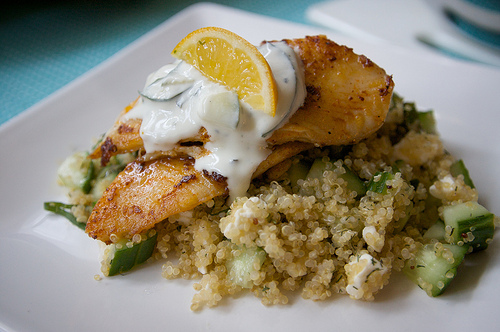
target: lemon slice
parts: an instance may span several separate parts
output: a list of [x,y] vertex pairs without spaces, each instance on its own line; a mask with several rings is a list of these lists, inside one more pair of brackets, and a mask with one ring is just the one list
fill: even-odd
[[269,65],[264,57],[255,46],[233,32],[218,27],[207,27],[193,31],[179,42],[172,52],[173,56],[188,63],[201,71],[203,75],[237,93],[239,98],[250,105],[253,109],[260,110],[274,117],[276,112],[277,96],[277,88]]

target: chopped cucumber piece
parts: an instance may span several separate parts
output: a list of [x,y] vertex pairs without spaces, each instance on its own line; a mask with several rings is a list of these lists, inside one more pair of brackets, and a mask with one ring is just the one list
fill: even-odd
[[405,165],[405,162],[403,160],[399,159],[392,164],[392,169],[394,174],[395,173],[401,172],[401,168]]
[[99,172],[99,174],[95,180],[95,182],[91,191],[92,196],[94,201],[96,201],[100,199],[103,193],[109,186],[120,172],[121,172],[122,168],[117,165],[108,165]]
[[396,93],[394,91],[391,97],[390,106],[390,110],[391,110],[399,105],[404,103],[404,98]]
[[442,252],[438,254],[434,244],[427,244],[420,248],[417,252],[414,259],[408,260],[404,266],[403,271],[407,276],[411,280],[420,287],[427,292],[428,295],[434,297],[443,293],[456,275],[457,269],[463,260],[467,251],[466,247],[449,244],[443,244],[444,249],[443,252],[448,252],[445,257]]
[[190,78],[182,73],[179,67],[182,63],[181,62],[165,76],[157,79],[145,88],[143,91],[139,92],[141,96],[153,101],[159,101],[157,102],[167,101],[177,96],[185,91],[189,89],[194,85],[194,81]]
[[323,175],[326,169],[326,167],[327,163],[321,158],[316,158],[318,159],[315,159],[306,177],[307,178],[319,179],[319,180],[323,179]]
[[390,180],[394,179],[394,175],[390,172],[385,171],[383,172],[377,172],[369,182],[366,189],[376,193],[387,194],[387,190],[388,188],[386,184],[387,181]]
[[302,179],[306,179],[308,173],[310,168],[310,166],[305,163],[306,162],[300,161],[296,163],[292,163],[290,167],[287,172],[288,177],[290,180],[292,186],[298,185],[297,184],[298,180]]
[[[367,190],[384,195],[386,195],[389,189],[391,189],[391,185],[387,184],[387,181],[393,180],[395,177],[392,172],[385,171],[383,172],[377,172],[370,180],[367,185]],[[394,220],[394,230],[396,233],[401,231],[406,225],[411,215],[413,207],[413,201],[405,208],[405,216],[397,220]],[[393,167],[393,171],[400,172],[398,164],[397,162]]]
[[425,111],[419,111],[414,103],[408,102],[403,102],[404,114],[404,123],[408,129],[413,129],[417,131],[423,131],[430,134],[437,134],[437,127],[435,118],[433,110]]
[[108,276],[111,276],[129,271],[136,266],[143,263],[152,256],[156,243],[157,237],[157,233],[156,233],[145,240],[139,243],[135,243],[130,247],[125,244],[130,241],[126,239],[122,240],[115,244],[109,245],[114,247],[109,251],[109,255],[112,255],[108,272]]
[[91,187],[91,183],[90,183],[94,176],[94,165],[92,160],[87,157],[89,153],[83,152],[76,152],[64,160],[57,172],[58,177],[63,185],[71,189],[79,189],[87,193],[90,191]]
[[460,175],[463,175],[465,184],[472,188],[476,188],[475,187],[471,178],[470,177],[469,172],[464,163],[462,159],[456,161],[451,165],[450,170],[451,175],[456,178]]
[[204,100],[203,105],[199,110],[199,116],[204,120],[211,123],[222,125],[235,130],[238,125],[240,116],[240,108],[239,99],[237,93],[233,91],[224,91],[219,93],[207,96]]
[[95,183],[91,191],[92,198],[94,202],[98,200],[102,197],[102,195],[106,189],[110,185],[117,175],[119,173],[110,173],[104,177],[100,177],[96,179]]
[[412,208],[413,210],[413,203],[412,200],[408,206],[407,205],[405,211],[405,215],[404,217],[397,220],[394,220],[394,232],[397,233],[401,231],[405,227],[408,222],[409,218],[410,219]]
[[135,158],[134,154],[129,153],[117,155],[112,157],[107,165],[99,170],[98,174],[95,177],[93,185],[90,192],[92,195],[94,201],[98,200],[106,189],[121,171],[125,168],[128,163],[132,162]]
[[489,241],[493,238],[494,232],[494,215],[487,210],[486,208],[475,202],[466,202],[454,205],[446,206],[443,210],[443,217],[446,228],[450,227],[451,231],[446,235],[450,238],[448,241],[454,244],[462,244],[473,247],[473,251],[483,250],[487,248]]
[[240,254],[230,259],[226,263],[226,267],[228,271],[229,278],[236,284],[244,288],[252,288],[253,284],[251,277],[251,273],[255,271],[259,271],[266,258],[266,253],[261,247],[251,247],[241,246],[239,248]]
[[69,220],[71,223],[75,225],[81,229],[85,230],[86,226],[86,224],[82,222],[78,222],[76,218],[71,211],[71,208],[74,206],[70,204],[66,204],[58,202],[45,202],[44,205],[44,209],[46,210],[62,216]]
[[[345,173],[339,175],[340,178],[344,179],[347,183],[347,187],[348,189],[357,193],[357,198],[365,195],[366,191],[366,187],[364,182],[360,179],[358,175],[351,170],[345,163],[342,167],[345,169]],[[327,163],[321,158],[314,159],[314,161],[307,175],[307,178],[316,178],[322,180],[324,175],[324,173],[327,169],[326,167]]]
[[127,165],[129,163],[133,161],[136,157],[131,157],[131,154],[126,154],[122,155],[117,155],[112,157],[106,166],[100,169],[96,176],[96,181],[99,181],[100,179],[119,174]]
[[357,194],[357,198],[361,197],[365,195],[367,190],[365,184],[358,175],[353,172],[350,168],[345,165],[343,165],[343,169],[344,168],[346,172],[339,177],[343,178],[347,183],[347,188],[352,191],[355,191]]
[[437,134],[437,128],[436,121],[434,115],[434,113],[431,109],[430,111],[420,112],[418,112],[418,121],[419,119],[421,129],[425,132],[429,134]]
[[405,123],[407,127],[410,127],[417,121],[419,117],[418,113],[419,113],[415,104],[416,103],[410,102],[404,102],[403,106],[404,120]]
[[441,242],[445,241],[445,226],[443,221],[439,220],[433,225],[424,233],[423,238],[426,239],[435,239]]
[[[100,198],[101,194],[118,173],[122,171],[128,163],[136,159],[135,154],[129,153],[113,156],[109,162],[105,167],[101,168],[94,160],[87,158],[88,152],[77,152],[67,158],[61,165],[58,170],[58,177],[63,185],[71,189],[80,189],[83,193],[87,194],[91,193],[96,199]],[[106,182],[101,183],[102,179]]]

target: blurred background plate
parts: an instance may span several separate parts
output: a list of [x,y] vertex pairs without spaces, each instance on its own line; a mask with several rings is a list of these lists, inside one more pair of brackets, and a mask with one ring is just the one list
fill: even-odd
[[311,21],[351,36],[371,41],[378,41],[382,40],[422,51],[433,51],[494,66],[500,66],[500,10],[496,9],[499,5],[487,5],[483,7],[472,2],[481,2],[481,0],[333,0],[312,5],[307,12],[307,16]]

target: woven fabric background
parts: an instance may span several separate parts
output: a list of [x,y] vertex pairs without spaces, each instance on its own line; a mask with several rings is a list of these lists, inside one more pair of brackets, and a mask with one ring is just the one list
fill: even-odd
[[[7,121],[102,62],[138,38],[180,11],[199,1],[189,0],[83,0],[78,1],[44,0],[7,0],[0,14],[0,94],[2,102],[0,106],[0,124]],[[257,13],[301,23],[306,23],[305,12],[307,7],[320,0],[217,0],[213,2]]]

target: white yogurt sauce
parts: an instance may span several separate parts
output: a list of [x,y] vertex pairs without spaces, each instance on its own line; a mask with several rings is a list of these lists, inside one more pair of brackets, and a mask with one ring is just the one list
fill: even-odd
[[252,175],[258,166],[270,153],[265,140],[272,132],[284,124],[288,119],[303,103],[306,93],[302,63],[291,48],[283,42],[263,44],[259,49],[271,67],[278,91],[277,114],[273,117],[260,110],[255,110],[241,100],[233,99],[232,94],[236,95],[223,86],[211,81],[190,65],[182,61],[164,66],[149,76],[142,92],[143,96],[133,109],[128,112],[125,118],[142,118],[141,133],[146,153],[172,150],[180,140],[196,136],[200,128],[204,127],[210,136],[210,140],[204,147],[212,153],[195,161],[195,169],[219,173],[226,177],[232,199],[245,194],[249,186]]

